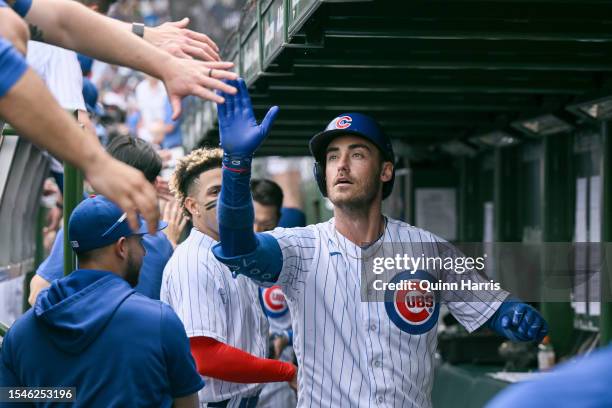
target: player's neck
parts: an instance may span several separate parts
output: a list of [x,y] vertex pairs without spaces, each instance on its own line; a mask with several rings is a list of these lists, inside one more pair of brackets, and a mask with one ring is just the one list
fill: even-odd
[[210,228],[205,224],[197,223],[199,222],[194,222],[194,227],[199,231],[205,235],[206,235],[216,241],[219,241],[219,236],[218,231],[215,231]]
[[334,210],[334,221],[336,230],[347,239],[357,245],[364,246],[376,241],[384,231],[385,223],[384,218],[382,215],[380,202],[372,204],[369,208],[360,211],[343,209],[336,207]]

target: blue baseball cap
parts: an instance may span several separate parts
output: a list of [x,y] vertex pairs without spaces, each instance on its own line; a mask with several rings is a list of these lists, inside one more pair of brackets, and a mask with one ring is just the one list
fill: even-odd
[[381,152],[385,160],[394,162],[394,154],[391,141],[374,119],[366,115],[359,113],[343,113],[332,120],[323,131],[317,134],[311,138],[309,145],[310,150],[316,161],[324,163],[325,152],[330,142],[337,136],[353,134],[365,138],[374,144]]
[[[126,214],[115,204],[102,195],[97,196],[85,199],[74,209],[69,220],[69,238],[72,249],[77,253],[84,253],[94,249],[105,247],[117,241],[122,237],[128,237],[134,235],[143,235],[148,233],[148,226],[142,217],[138,215],[139,227],[136,231],[132,231],[128,223]],[[165,228],[168,223],[161,221],[158,225],[157,232]]]
[[82,94],[85,102],[86,108],[88,112],[94,114],[99,117],[103,116],[104,112],[99,103],[98,102],[98,91],[95,85],[87,78],[83,78],[83,83]]

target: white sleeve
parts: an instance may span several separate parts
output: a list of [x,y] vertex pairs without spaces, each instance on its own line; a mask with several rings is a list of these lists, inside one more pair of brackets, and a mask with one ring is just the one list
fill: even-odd
[[[452,314],[469,332],[473,332],[485,323],[495,312],[510,293],[503,290],[497,290],[489,286],[482,286],[482,288],[475,288],[472,284],[485,283],[491,282],[475,269],[462,268],[458,272],[454,270],[447,270],[441,271],[439,276],[445,282],[452,282],[458,285],[459,290],[441,290],[442,299]],[[465,255],[458,249],[444,240],[438,243],[440,250],[439,256],[445,259],[450,258],[456,260],[463,258],[465,261]],[[456,262],[455,265],[461,265],[461,262]],[[461,284],[470,285],[465,287]]]
[[29,66],[42,78],[45,83],[47,83],[46,74],[47,64],[49,57],[51,45],[50,45],[36,41],[28,41],[28,45],[26,57],[26,60]]
[[221,282],[223,272],[219,270],[220,266],[216,261],[210,250],[200,249],[191,246],[192,251],[181,251],[174,254],[164,271],[164,282],[161,293],[161,300],[169,304],[183,323],[188,337],[206,336],[227,344],[227,301]]
[[275,237],[282,251],[283,263],[282,269],[277,282],[286,296],[292,298],[303,289],[303,284],[305,281],[305,275],[312,264],[319,239],[317,230],[313,227],[304,227],[300,228],[277,228],[269,233]]
[[54,46],[54,50],[50,54],[46,73],[47,85],[51,92],[55,97],[61,107],[68,110],[86,110],[82,92],[83,81],[81,69],[75,52],[62,49]]

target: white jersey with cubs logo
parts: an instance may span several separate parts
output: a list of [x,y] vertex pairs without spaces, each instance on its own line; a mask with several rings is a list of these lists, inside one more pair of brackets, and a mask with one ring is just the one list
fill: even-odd
[[285,297],[280,286],[278,285],[274,285],[266,288],[260,288],[260,302],[263,310],[269,320],[270,330],[271,333],[278,333],[291,328],[291,317]]
[[[160,299],[169,304],[182,321],[188,337],[209,337],[259,357],[267,357],[269,325],[258,301],[258,287],[244,276],[233,277],[228,268],[216,260],[211,251],[211,247],[218,242],[194,228],[188,238],[178,246],[164,269],[160,294]],[[199,393],[201,406],[208,402],[216,402],[232,399],[228,407],[238,406],[241,397],[258,394],[261,384],[240,384],[207,377],[203,377],[206,385]]]
[[[448,248],[449,244],[432,234],[399,221],[388,219],[384,233],[380,239],[365,249],[354,244],[336,231],[333,220],[303,228],[276,229],[270,233],[277,238],[283,254],[283,268],[277,282],[286,296],[293,321],[294,339],[293,343],[298,362],[298,407],[430,407],[433,372],[433,357],[437,342],[436,331],[442,293],[429,293],[420,289],[411,290],[383,291],[381,301],[362,301],[363,292],[362,281],[362,261],[366,254],[373,255],[393,256],[393,252],[416,257],[424,253],[431,253],[441,244]],[[464,299],[472,292],[464,291],[453,296],[453,302],[448,304],[449,310],[469,332],[478,328],[492,316],[507,295],[505,291],[487,291],[469,299]],[[442,272],[434,270],[400,271],[387,281],[399,282],[403,279],[415,281],[424,280],[436,281]],[[463,279],[469,277],[474,281],[486,281],[475,272],[469,271],[462,274]],[[363,274],[368,279],[377,275]]]

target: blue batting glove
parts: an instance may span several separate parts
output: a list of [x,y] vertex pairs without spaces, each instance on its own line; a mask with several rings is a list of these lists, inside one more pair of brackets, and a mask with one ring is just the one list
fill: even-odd
[[490,328],[505,337],[513,341],[535,341],[540,342],[548,332],[548,326],[546,322],[539,312],[528,304],[522,303],[515,300],[506,300],[500,307],[487,323]]
[[267,113],[260,125],[257,124],[253,111],[250,98],[246,84],[241,77],[236,81],[225,81],[230,85],[236,87],[239,91],[234,95],[220,93],[225,99],[225,104],[217,104],[220,135],[220,144],[224,151],[224,155],[238,165],[242,159],[250,159],[256,150],[267,136],[279,110],[278,106],[273,106]]

